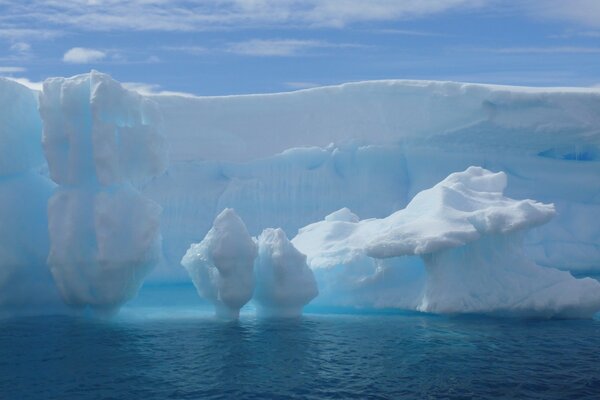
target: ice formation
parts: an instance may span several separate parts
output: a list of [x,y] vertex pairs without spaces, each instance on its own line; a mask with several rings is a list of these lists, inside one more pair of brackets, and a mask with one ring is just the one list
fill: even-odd
[[[355,291],[357,301],[367,302],[371,306],[393,306],[437,313],[478,313],[554,317],[588,317],[600,310],[600,283],[590,278],[576,279],[567,272],[542,267],[527,259],[522,250],[522,237],[524,232],[551,219],[555,214],[553,205],[527,200],[514,200],[503,196],[507,181],[504,173],[493,173],[480,167],[471,167],[463,172],[452,174],[435,186],[416,195],[406,207],[385,218],[359,221],[347,210],[341,210],[318,222],[301,229],[291,243],[308,256],[308,264],[316,271],[320,286],[327,289],[326,297],[332,301],[348,302]],[[381,291],[382,279],[397,280],[396,291]],[[420,255],[422,262],[401,259]],[[408,270],[415,267],[412,283]]]
[[[163,113],[170,150],[170,165],[168,173],[144,187],[144,192],[164,207],[163,228],[165,256],[171,265],[176,264],[198,230],[208,230],[215,214],[226,207],[236,208],[252,235],[257,235],[267,226],[281,227],[290,234],[340,208],[347,206],[363,218],[382,218],[405,206],[415,194],[436,184],[451,173],[475,165],[506,172],[511,183],[506,193],[514,198],[530,198],[554,204],[558,213],[550,222],[532,230],[525,237],[525,251],[540,265],[553,266],[583,274],[600,272],[600,226],[588,216],[600,214],[600,113],[600,90],[579,88],[531,88],[442,82],[397,80],[354,83],[279,94],[189,98],[174,96],[153,96]],[[151,279],[185,279],[172,269],[158,269]],[[186,182],[194,181],[201,190],[191,190]]]
[[46,264],[48,249],[48,228],[46,212],[47,202],[53,190],[53,183],[36,172],[44,162],[39,144],[41,136],[41,122],[36,110],[37,104],[35,94],[19,84],[0,78],[0,284],[0,315],[24,312],[35,312],[51,311],[61,303]]
[[161,113],[152,101],[126,89],[106,75],[93,72],[67,79],[57,77],[44,82],[39,108],[43,123],[43,145],[51,178],[59,185],[48,203],[50,242],[48,262],[59,290],[65,302],[75,307],[91,306],[97,313],[110,314],[116,311],[121,304],[135,295],[143,279],[160,258],[160,206],[140,193],[134,186],[160,173],[166,166],[166,152],[164,138],[161,133]]
[[[314,302],[369,307],[397,307],[448,312],[461,308],[473,311],[482,306],[457,297],[438,302],[424,290],[438,285],[431,277],[443,275],[441,265],[467,251],[474,260],[487,251],[496,266],[507,249],[519,259],[531,258],[534,264],[520,265],[529,281],[564,282],[551,287],[563,288],[569,277],[549,268],[539,272],[539,265],[570,271],[579,276],[597,276],[600,272],[600,226],[594,218],[600,214],[600,93],[599,89],[529,88],[427,81],[380,81],[355,83],[280,94],[217,97],[144,96],[125,90],[107,75],[94,72],[72,78],[47,79],[41,95],[11,81],[0,80],[0,234],[2,297],[4,304],[34,303],[26,288],[33,288],[51,299],[57,292],[44,268],[46,254],[60,293],[73,306],[91,306],[102,312],[111,312],[134,294],[139,284],[159,258],[165,260],[146,278],[156,283],[177,282],[189,279],[178,263],[198,233],[208,231],[215,215],[225,208],[236,208],[251,235],[258,235],[265,227],[276,226],[289,233],[329,215],[327,223],[336,229],[353,231],[373,218],[383,219],[408,205],[411,198],[455,172],[477,164],[489,170],[505,171],[510,183],[506,190],[506,197],[534,199],[555,205],[556,216],[546,223],[513,232],[480,232],[483,226],[497,224],[483,214],[473,219],[471,231],[444,230],[444,241],[405,240],[403,247],[389,244],[413,234],[436,234],[423,225],[413,232],[406,226],[383,237],[375,231],[369,243],[350,243],[349,253],[333,255],[337,244],[326,236],[328,260],[338,266],[313,270],[321,292]],[[523,284],[515,292],[525,293],[538,288],[550,298],[552,290]],[[573,316],[593,301],[572,299]],[[551,314],[569,313],[565,300]],[[518,208],[503,216],[508,221],[519,213],[530,213]],[[362,218],[361,222],[347,210],[331,214],[346,206]],[[536,308],[524,302],[523,309]],[[583,281],[571,281],[579,288]],[[310,253],[309,264],[316,262]]]
[[200,296],[214,303],[216,315],[225,319],[238,319],[240,309],[251,299],[255,285],[253,266],[257,253],[257,246],[249,234],[244,223],[238,216],[233,209],[225,209],[216,218],[212,227],[200,243],[192,244],[180,262],[188,272]]
[[285,233],[282,229],[269,228],[264,230],[258,238],[258,256],[255,263],[256,286],[254,298],[259,314],[269,316],[288,317],[301,315],[303,307],[318,295],[317,285],[312,271],[306,263],[306,256],[298,251],[288,239]]

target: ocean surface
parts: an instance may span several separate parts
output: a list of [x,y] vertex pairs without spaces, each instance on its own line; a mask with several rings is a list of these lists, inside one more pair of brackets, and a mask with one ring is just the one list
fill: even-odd
[[310,307],[302,318],[289,320],[260,320],[247,308],[238,322],[217,322],[188,285],[167,288],[144,288],[140,297],[129,305],[115,319],[103,320],[82,316],[16,317],[0,320],[0,399],[388,399],[414,398],[419,399],[600,399],[600,320],[523,320],[476,317],[444,317],[386,311],[375,313],[352,313],[347,310],[321,310]]

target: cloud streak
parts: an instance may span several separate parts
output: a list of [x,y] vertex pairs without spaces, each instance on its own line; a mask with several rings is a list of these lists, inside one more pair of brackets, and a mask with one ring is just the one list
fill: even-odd
[[354,23],[377,21],[387,21],[416,18],[455,9],[478,7],[491,0],[439,0],[417,1],[382,0],[272,0],[132,0],[127,2],[114,0],[33,0],[26,2],[0,2],[4,9],[0,22],[12,27],[5,35],[24,35],[35,25],[44,25],[44,32],[51,35],[48,25],[54,28],[73,28],[84,31],[198,31],[212,29],[266,26],[308,26],[341,27]]

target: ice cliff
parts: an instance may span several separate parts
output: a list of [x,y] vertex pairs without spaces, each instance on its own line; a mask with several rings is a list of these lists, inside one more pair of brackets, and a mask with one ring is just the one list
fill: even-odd
[[[553,88],[525,88],[445,82],[405,81],[362,82],[279,94],[215,97],[145,96],[127,90],[106,75],[94,72],[70,78],[49,78],[39,94],[8,80],[0,80],[0,270],[1,304],[28,307],[37,302],[53,303],[57,290],[67,303],[77,308],[89,306],[101,313],[111,313],[133,296],[145,277],[155,282],[172,282],[190,279],[178,263],[189,247],[209,231],[216,215],[223,209],[234,208],[246,225],[249,235],[258,237],[266,227],[280,227],[293,238],[298,229],[329,216],[329,221],[359,225],[372,218],[386,220],[400,210],[405,214],[422,200],[422,193],[455,172],[476,164],[490,171],[504,171],[509,184],[502,195],[508,199],[530,199],[554,205],[556,215],[546,223],[535,203],[522,203],[502,217],[507,221],[523,214],[527,204],[539,211],[540,224],[528,222],[518,233],[488,232],[472,241],[473,232],[454,236],[444,229],[448,241],[461,246],[428,250],[433,242],[412,243],[410,235],[427,231],[391,230],[381,241],[344,255],[353,261],[341,263],[334,280],[324,276],[325,268],[313,269],[320,293],[315,301],[379,307],[388,306],[446,312],[486,309],[463,298],[436,303],[431,296],[420,298],[423,288],[437,287],[431,279],[453,270],[442,266],[468,253],[474,263],[483,253],[503,264],[507,249],[532,263],[518,262],[528,281],[566,282],[553,267],[582,276],[600,273],[600,226],[594,219],[600,212],[600,93],[598,89]],[[265,254],[270,254],[274,270],[281,265],[274,254],[295,254],[283,238],[271,232],[264,240]],[[388,253],[390,238],[403,238],[416,255]],[[374,300],[372,291],[350,285],[361,277],[373,282],[381,296]],[[493,222],[485,215],[470,219],[475,233]],[[27,290],[48,294],[48,302],[33,300]],[[550,314],[570,313],[566,303]],[[313,267],[314,257],[309,253],[308,264]],[[302,270],[300,257],[296,257],[298,271]],[[374,272],[365,275],[365,264]],[[550,299],[554,292],[543,289]],[[474,265],[462,263],[470,271]]]

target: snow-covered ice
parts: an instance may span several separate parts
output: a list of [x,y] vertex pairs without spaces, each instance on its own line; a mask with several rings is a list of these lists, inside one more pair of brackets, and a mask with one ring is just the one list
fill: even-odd
[[[310,267],[316,271],[320,287],[327,288],[329,301],[340,301],[340,305],[352,305],[352,292],[356,290],[361,307],[365,301],[371,306],[392,306],[436,313],[477,313],[553,317],[589,317],[600,309],[600,283],[590,278],[576,279],[567,272],[542,267],[529,260],[522,250],[523,232],[550,220],[556,214],[553,205],[527,200],[513,200],[502,195],[508,182],[504,172],[494,173],[479,167],[471,167],[463,172],[454,173],[430,189],[418,193],[405,208],[385,218],[358,221],[348,209],[342,209],[319,222],[303,227],[291,242],[301,251],[307,254]],[[381,276],[387,274],[387,279],[397,279],[396,292],[380,291]],[[416,260],[402,260],[419,255],[423,263]],[[406,274],[411,267],[416,269],[412,276]]]
[[200,296],[214,303],[216,315],[225,319],[238,319],[240,309],[251,299],[255,287],[254,272],[254,262],[257,255],[257,245],[249,234],[244,223],[233,209],[224,209],[215,219],[212,227],[200,243],[192,244],[180,262],[188,272]]
[[[594,217],[600,214],[600,91],[592,88],[530,88],[428,81],[379,81],[354,83],[279,94],[214,97],[145,96],[129,91],[108,76],[94,71],[71,78],[49,78],[40,93],[10,81],[0,79],[0,252],[2,304],[50,304],[58,291],[68,303],[109,313],[133,296],[145,278],[156,283],[179,282],[190,279],[178,264],[188,248],[210,229],[215,215],[225,208],[234,208],[246,224],[249,236],[259,236],[266,227],[280,227],[292,237],[302,227],[323,219],[336,235],[320,237],[323,254],[317,255],[292,241],[301,252],[307,252],[309,266],[332,264],[336,268],[313,268],[320,294],[313,303],[429,310],[435,312],[524,311],[542,310],[537,315],[587,315],[594,302],[594,281],[575,280],[552,267],[586,277],[600,273],[600,226]],[[479,188],[475,174],[467,185],[497,204],[496,210],[484,202],[469,203],[471,209],[455,208],[454,196],[471,196],[456,190],[429,196],[421,193],[472,165],[506,173],[483,178],[492,188]],[[446,267],[466,253],[474,264],[488,263],[469,279],[460,278],[452,285]],[[506,285],[523,294],[538,290],[537,296],[525,296],[520,306],[500,293]],[[499,285],[490,284],[489,296],[480,296],[473,286],[485,277],[497,276]],[[373,217],[388,225],[370,233],[368,244],[360,238]],[[435,276],[441,276],[455,297],[443,299]],[[516,270],[495,268],[499,265],[513,265],[528,278],[516,285]],[[470,293],[482,297],[477,303],[459,293]],[[426,218],[439,222],[440,213],[444,224],[429,226]],[[427,204],[444,205],[435,214]],[[35,286],[36,300],[24,293]],[[560,290],[562,300],[548,307]],[[461,267],[470,270],[475,266],[465,261]],[[506,179],[510,184],[499,194]]]

